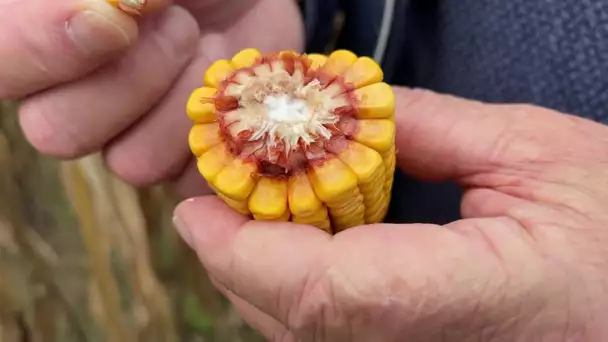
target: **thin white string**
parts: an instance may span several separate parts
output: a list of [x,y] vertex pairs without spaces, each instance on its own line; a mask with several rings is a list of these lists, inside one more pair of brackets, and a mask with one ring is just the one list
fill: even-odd
[[385,0],[385,3],[381,27],[376,46],[374,53],[374,59],[378,64],[382,64],[387,47],[389,37],[394,17],[395,5],[395,0]]

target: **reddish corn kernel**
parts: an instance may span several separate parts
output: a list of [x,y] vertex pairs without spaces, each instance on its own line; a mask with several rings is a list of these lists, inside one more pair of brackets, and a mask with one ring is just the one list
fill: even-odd
[[232,110],[237,109],[239,105],[238,103],[238,99],[234,97],[230,96],[219,96],[215,98],[214,103],[217,110],[222,111],[228,111]]

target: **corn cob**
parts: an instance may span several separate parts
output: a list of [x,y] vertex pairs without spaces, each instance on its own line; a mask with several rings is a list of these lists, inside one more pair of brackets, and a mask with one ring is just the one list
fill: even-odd
[[204,85],[193,91],[186,105],[186,111],[193,124],[189,137],[189,145],[198,162],[199,171],[217,195],[235,210],[256,220],[285,221],[308,224],[333,233],[355,226],[382,222],[388,210],[395,166],[394,94],[390,86],[384,82],[382,69],[370,58],[357,56],[350,51],[338,50],[327,56],[319,54],[301,55],[290,50],[264,56],[257,49],[244,49],[228,60],[216,60],[205,72]]
[[105,0],[112,5],[120,9],[129,14],[137,16],[141,14],[148,1],[149,0]]

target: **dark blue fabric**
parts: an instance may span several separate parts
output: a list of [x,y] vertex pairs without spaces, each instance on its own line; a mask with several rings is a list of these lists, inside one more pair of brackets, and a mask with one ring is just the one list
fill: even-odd
[[[397,13],[383,66],[387,81],[396,84],[421,87],[468,98],[491,102],[522,102],[535,104],[608,123],[608,0],[397,0]],[[430,184],[417,181],[397,172],[391,208],[388,218],[388,222],[420,222],[445,223],[458,219],[461,191],[454,183]],[[367,16],[366,1],[351,1],[351,6],[361,7],[350,11],[350,22],[365,22],[366,27],[379,27],[378,16]],[[351,30],[343,33],[351,38],[341,40],[342,46],[358,53],[369,51],[370,38]]]
[[408,24],[405,32],[406,40],[402,47],[402,59],[408,62],[392,76],[395,83],[414,85],[465,97],[494,102],[520,102],[533,103],[608,123],[607,103],[608,99],[608,0],[446,0],[411,0],[411,6],[404,19]]
[[333,20],[340,8],[339,0],[305,0],[298,3],[305,23],[306,47],[307,52],[312,53],[321,53],[325,52],[327,44],[332,37],[334,27]]
[[[338,46],[356,46],[357,54],[361,55],[372,56],[375,50],[378,37],[380,33],[380,28],[384,10],[384,0],[378,0],[374,1],[366,0],[341,0],[342,9],[344,13],[344,25],[342,29],[342,33],[337,42]],[[360,20],[360,18],[365,18],[365,20]]]

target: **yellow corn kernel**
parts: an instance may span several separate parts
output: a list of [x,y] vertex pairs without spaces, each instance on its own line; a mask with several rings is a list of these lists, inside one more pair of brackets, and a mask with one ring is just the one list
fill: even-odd
[[189,145],[192,151],[195,156],[201,156],[204,152],[208,151],[211,147],[215,146],[221,142],[221,138],[219,134],[219,123],[208,123],[206,124],[198,124],[193,126],[190,131],[189,138]]
[[288,184],[288,198],[289,208],[293,215],[305,217],[313,214],[319,211],[323,204],[314,192],[314,191],[307,176],[303,172],[290,177]]
[[289,210],[286,210],[284,214],[282,216],[272,220],[272,221],[277,222],[286,222],[290,220],[291,218],[291,212],[290,214]]
[[394,171],[396,167],[396,153],[394,145],[389,151],[383,153],[382,157],[384,161],[386,173],[386,182],[385,186],[389,192],[392,188],[393,181],[394,177]]
[[343,162],[337,158],[331,158],[322,164],[312,167],[308,174],[309,179],[313,188],[319,199],[326,203],[330,203],[339,202],[349,197],[358,186],[358,180],[356,174]]
[[236,70],[230,61],[222,59],[214,62],[207,70],[204,77],[204,82],[206,86],[214,88],[218,88],[221,82],[222,82],[232,74]]
[[248,202],[246,201],[238,201],[230,198],[219,192],[217,192],[217,194],[218,198],[222,199],[226,204],[238,212],[244,215],[250,215],[251,213],[248,206]]
[[247,199],[252,191],[256,183],[255,178],[257,171],[257,166],[251,163],[245,162],[237,158],[231,161],[216,177],[214,184],[218,191],[230,198],[238,201]]
[[212,99],[216,92],[216,88],[204,87],[200,87],[191,94],[187,102],[186,108],[187,114],[191,121],[197,124],[202,123],[210,123],[216,121],[217,119],[214,112],[215,108],[213,102],[206,102],[205,99]]
[[332,233],[331,228],[331,222],[330,222],[327,208],[323,206],[316,212],[309,216],[299,216],[293,215],[291,220],[295,223],[311,225],[323,230],[327,231],[328,233]]
[[301,54],[298,51],[290,49],[286,50],[283,50],[279,52],[279,55],[282,56],[286,54],[290,54],[293,55],[298,56]]
[[363,200],[363,196],[359,194],[349,201],[348,202],[349,204],[343,208],[337,209],[329,207],[333,231],[336,233],[348,228],[365,224],[365,214]]
[[217,176],[228,163],[232,161],[233,157],[231,157],[226,149],[224,144],[218,144],[210,149],[206,152],[201,155],[197,160],[197,166],[198,170],[208,183],[212,184]]
[[322,222],[317,224],[314,224],[312,225],[327,232],[331,234],[332,234],[331,222],[329,219],[329,218]]
[[288,207],[287,204],[287,181],[283,180],[263,177],[257,183],[249,198],[249,208],[253,215],[265,218],[269,220],[279,218],[284,215]]
[[230,207],[240,213],[244,215],[249,215],[250,213],[247,201],[238,201],[230,198],[221,193],[212,183],[208,183],[209,187],[215,192],[216,196],[222,200]]
[[369,214],[366,214],[365,221],[366,219],[366,223],[370,224],[374,223],[378,223],[382,222],[388,210],[389,205],[388,207],[389,202],[388,201],[384,201],[383,203],[382,201],[382,206],[378,207],[378,209],[371,210]]
[[352,84],[355,88],[359,88],[383,81],[383,72],[379,65],[371,58],[367,57],[359,57],[350,68],[346,70],[343,76],[346,83]]
[[295,215],[294,213],[293,222],[298,223],[312,224],[317,223],[321,223],[327,220],[328,219],[328,215],[327,208],[323,206],[322,206],[315,212],[310,215],[306,216],[302,215]]
[[241,51],[234,55],[232,59],[232,64],[236,69],[246,67],[250,67],[255,63],[258,58],[262,56],[261,52],[258,49],[252,48],[241,50]]
[[385,119],[390,118],[394,115],[395,101],[395,96],[391,87],[387,83],[382,82],[376,83],[357,89],[353,92],[356,98],[358,111],[357,114],[360,119]]
[[[364,191],[362,190],[364,194],[365,212],[365,219],[366,223],[376,223],[381,222],[382,218],[378,218],[379,214],[378,213],[383,211],[386,206],[388,205],[390,197],[384,186],[384,181],[380,181],[378,185],[372,188],[371,187]],[[383,176],[378,179],[384,180]]]
[[379,176],[384,178],[384,168],[383,161],[380,154],[376,151],[362,144],[352,141],[348,141],[345,149],[340,152],[338,156],[357,176],[359,184],[366,184],[374,180],[374,177],[378,178],[378,172],[380,168],[382,172]]
[[337,217],[346,217],[352,214],[362,212],[363,208],[362,204],[363,200],[363,196],[357,188],[354,196],[347,198],[342,201],[338,202],[333,202],[327,203],[331,215]]
[[311,69],[316,69],[322,67],[326,62],[328,58],[327,56],[320,54],[310,54],[306,56],[308,57],[307,58],[311,60],[312,64],[311,65]]
[[331,53],[321,69],[329,74],[336,75],[341,75],[353,65],[359,57],[350,51],[346,50],[337,50]]
[[377,151],[355,141],[350,141],[345,149],[339,153],[339,158],[351,168],[357,176],[359,181],[359,189],[363,197],[363,202],[365,206],[365,223],[376,223],[380,212],[384,207],[384,203],[387,202],[389,195],[385,186],[387,178],[384,161],[381,156]]
[[371,119],[367,120],[357,120],[355,133],[353,135],[354,140],[371,148],[381,153],[389,150],[395,145],[395,125],[393,121],[388,119]]
[[309,177],[311,184],[317,195],[328,207],[333,227],[335,232],[342,230],[354,225],[360,225],[364,224],[364,210],[363,197],[359,191],[357,175],[344,162],[337,158],[327,160],[323,165],[313,167],[309,172]]
[[254,213],[252,215],[255,220],[263,221],[278,222],[285,222],[289,221],[291,217],[291,213],[287,209],[284,213],[277,217],[271,216],[266,216]]

